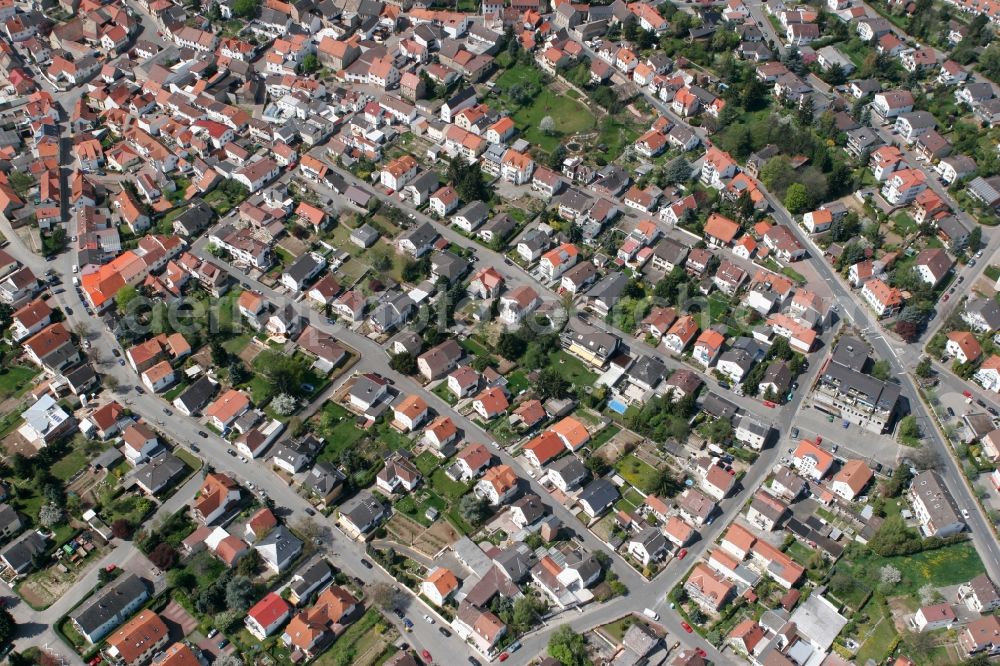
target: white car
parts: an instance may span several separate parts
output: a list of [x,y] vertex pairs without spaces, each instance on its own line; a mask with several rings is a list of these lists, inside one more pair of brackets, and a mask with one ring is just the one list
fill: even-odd
[[433,625],[435,622],[433,618],[427,614],[424,614],[423,617],[426,622]]
[[969,510],[967,509],[962,509],[962,513],[963,517],[967,519],[970,517]]
[[649,608],[645,608],[643,611],[643,614],[650,619],[654,621],[659,621],[659,617],[656,612]]

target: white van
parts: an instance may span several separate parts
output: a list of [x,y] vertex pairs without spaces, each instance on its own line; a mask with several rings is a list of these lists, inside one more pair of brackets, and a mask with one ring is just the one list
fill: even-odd
[[648,618],[654,621],[659,621],[660,618],[656,612],[649,608],[645,608],[642,613]]

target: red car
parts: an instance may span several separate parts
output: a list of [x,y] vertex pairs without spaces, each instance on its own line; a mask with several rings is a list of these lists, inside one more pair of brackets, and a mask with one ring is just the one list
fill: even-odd
[[684,559],[684,557],[686,557],[688,551],[687,550],[682,548],[678,553],[677,555],[677,559],[680,560]]
[[689,633],[689,634],[693,632],[693,631],[690,625],[686,622],[682,621],[681,625],[685,632]]
[[88,662],[88,666],[96,666],[101,663],[103,662],[103,657],[101,655],[97,655]]
[[502,662],[508,659],[510,655],[509,654],[509,653],[505,651],[500,654],[498,659]]
[[773,408],[777,407],[775,402],[768,400],[764,400],[763,403],[766,407]]
[[707,656],[707,654],[705,650],[699,647],[696,650],[697,654],[703,658]]
[[962,392],[963,396],[967,398],[972,398],[973,396],[973,394],[967,390]]
[[424,660],[427,664],[429,664],[433,663],[432,657],[428,650],[424,649],[423,649],[421,653],[421,655]]

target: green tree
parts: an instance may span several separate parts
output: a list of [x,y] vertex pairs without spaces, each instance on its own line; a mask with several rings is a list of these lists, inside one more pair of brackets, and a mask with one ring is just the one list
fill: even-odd
[[5,608],[0,608],[0,645],[6,644],[15,637],[17,629],[16,623],[10,612]]
[[970,252],[975,252],[980,248],[982,239],[982,228],[977,224],[971,231],[969,236],[968,247]]
[[496,351],[503,357],[509,360],[517,360],[525,353],[527,346],[526,341],[520,336],[514,333],[504,332],[499,337],[496,347]]
[[268,381],[276,393],[286,393],[297,396],[303,393],[302,385],[306,376],[307,366],[305,360],[268,350],[258,356],[254,362],[254,366]]
[[484,522],[493,512],[488,500],[481,498],[470,492],[465,495],[460,499],[458,510],[463,519],[472,525],[477,526]]
[[408,352],[403,352],[392,356],[389,362],[390,367],[397,372],[406,375],[414,375],[418,369],[416,356]]
[[911,414],[904,417],[900,420],[899,429],[900,438],[905,441],[912,442],[917,442],[921,437],[921,431],[915,416]]
[[682,156],[678,156],[670,161],[665,167],[662,178],[663,184],[668,185],[678,184],[686,182],[691,178],[692,172],[692,168],[689,162]]
[[539,395],[543,400],[551,398],[561,399],[565,397],[569,394],[571,386],[569,382],[557,371],[553,368],[545,368],[540,372],[537,383],[536,388]]
[[806,212],[809,207],[809,194],[805,186],[801,183],[793,183],[788,188],[784,200],[785,207],[793,214],[798,214]]
[[260,6],[259,0],[235,0],[232,4],[232,12],[234,16],[241,18],[252,18],[256,16],[259,10]]
[[874,364],[871,370],[870,374],[874,377],[880,380],[885,381],[889,380],[891,376],[891,366],[887,360],[881,359]]
[[923,378],[928,378],[934,375],[932,363],[929,357],[925,356],[918,363],[915,369],[917,376]]
[[245,610],[249,608],[256,594],[251,579],[246,576],[235,576],[227,583],[225,591],[225,598],[226,604],[229,609],[236,609]]
[[315,54],[308,54],[302,61],[300,67],[302,73],[308,75],[313,73],[319,70],[321,66],[317,57]]
[[548,654],[555,659],[563,666],[586,666],[591,663],[587,656],[586,642],[584,637],[566,625],[562,625],[551,636],[548,645]]

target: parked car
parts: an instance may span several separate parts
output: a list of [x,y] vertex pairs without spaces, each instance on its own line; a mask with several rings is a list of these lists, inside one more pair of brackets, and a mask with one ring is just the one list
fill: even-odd
[[397,618],[402,619],[404,619],[405,615],[402,610],[398,608],[394,608],[393,610],[393,614],[397,616]]
[[231,456],[236,457],[236,451],[230,448],[228,449],[227,449],[226,453]]
[[360,561],[362,565],[366,567],[368,569],[372,569],[373,567],[372,563],[365,559],[361,559]]
[[682,622],[681,625],[685,632],[689,633],[689,634],[693,632],[693,630],[690,625],[686,622]]
[[429,624],[434,624],[435,622],[433,618],[428,614],[425,613],[423,616],[424,621],[428,623]]
[[677,559],[679,560],[683,560],[686,556],[688,552],[687,549],[682,548],[679,552],[678,550]]
[[427,651],[429,650],[423,649],[421,653],[422,658],[423,658],[426,663],[432,663],[432,655]]
[[305,508],[305,513],[310,516],[315,516],[316,514],[315,510],[310,507]]
[[197,433],[200,437],[205,438],[207,438],[207,432],[199,430]]
[[794,440],[795,439],[799,437],[799,430],[796,426],[791,429],[791,436]]
[[443,627],[439,627],[438,632],[447,638],[451,636],[451,632],[447,630],[447,629]]

